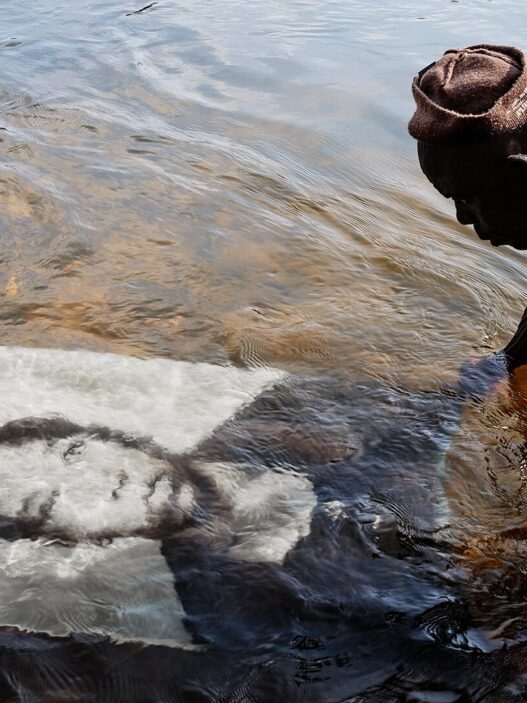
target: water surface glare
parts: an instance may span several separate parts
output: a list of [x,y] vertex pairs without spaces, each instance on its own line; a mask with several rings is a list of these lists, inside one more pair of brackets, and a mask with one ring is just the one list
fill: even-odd
[[31,0],[0,4],[0,330],[0,702],[103,703],[506,703],[526,698],[526,373],[520,368],[501,391],[482,402],[463,401],[453,387],[462,361],[497,350],[507,342],[525,305],[526,255],[507,248],[491,249],[462,226],[421,173],[406,125],[413,108],[409,85],[414,74],[448,48],[486,42],[527,46],[527,10],[521,0],[385,0],[375,5],[358,0],[213,0],[138,2],[131,0]]

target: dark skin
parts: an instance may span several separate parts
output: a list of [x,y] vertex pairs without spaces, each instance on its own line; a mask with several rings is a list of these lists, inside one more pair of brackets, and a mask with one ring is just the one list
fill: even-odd
[[[472,225],[480,239],[488,241],[494,246],[508,245],[520,250],[527,250],[527,136],[521,135],[504,140],[491,140],[487,142],[463,146],[449,147],[418,143],[418,152],[421,168],[434,187],[444,196],[454,200],[457,218],[461,225]],[[501,574],[495,583],[504,583],[510,593],[521,588],[522,580],[517,578],[517,574],[522,574],[522,566],[516,555],[527,537],[526,525],[510,528],[505,520],[503,529],[486,531],[480,528],[480,534],[468,544],[464,556],[476,577],[479,570],[483,573],[486,595],[481,601],[473,600],[473,613],[495,610],[497,602],[505,603],[508,597],[494,595],[492,578],[487,582],[487,574]],[[499,379],[499,362],[510,373],[502,376],[508,380],[502,388],[502,412],[515,419],[517,431],[524,436],[523,443],[510,438],[515,457],[522,456],[526,446],[527,428],[527,309],[514,336],[502,351],[478,361],[472,366],[463,364],[460,374],[460,388],[469,379],[469,389],[474,384],[469,371],[481,374],[480,378],[492,380],[492,371],[494,367],[495,379]],[[511,476],[522,472],[520,463],[517,470],[510,465]],[[500,454],[505,448],[500,443]]]
[[491,140],[481,143],[463,146],[440,146],[418,142],[418,154],[421,168],[434,187],[444,196],[454,200],[457,218],[461,225],[472,225],[480,239],[489,241],[494,246],[509,245],[517,249],[527,250],[527,135],[520,135],[506,140]]
[[[418,157],[423,172],[438,191],[445,197],[454,199],[458,222],[463,225],[472,225],[478,237],[494,246],[508,245],[519,250],[527,250],[527,130],[505,139],[495,139],[484,142],[459,146],[442,146],[418,142]],[[509,370],[527,363],[527,310],[514,336],[503,351]]]

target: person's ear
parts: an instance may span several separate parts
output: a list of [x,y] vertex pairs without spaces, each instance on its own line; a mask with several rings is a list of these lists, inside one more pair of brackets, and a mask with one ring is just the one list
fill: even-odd
[[520,153],[514,154],[507,157],[507,161],[517,169],[523,173],[527,173],[527,154]]
[[510,172],[514,180],[521,185],[522,188],[527,187],[527,154],[521,153],[517,153],[507,157],[508,166],[511,170]]

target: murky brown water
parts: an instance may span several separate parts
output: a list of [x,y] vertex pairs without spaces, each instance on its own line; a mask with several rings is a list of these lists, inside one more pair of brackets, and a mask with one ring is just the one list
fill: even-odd
[[457,16],[477,19],[483,35],[493,6],[438,4],[431,16],[421,21],[416,5],[391,3],[372,15],[359,3],[295,3],[250,9],[239,3],[205,3],[186,8],[167,1],[142,14],[126,16],[130,3],[91,2],[76,10],[55,2],[30,2],[19,8],[3,7],[2,156],[2,331],[4,344],[70,347],[194,360],[280,363],[292,370],[336,368],[422,384],[457,368],[459,360],[477,350],[505,342],[522,307],[523,256],[487,250],[453,220],[447,204],[441,204],[418,171],[404,124],[412,109],[408,85],[414,70],[457,39],[451,26]]
[[[453,213],[422,175],[405,125],[413,109],[409,85],[415,72],[449,47],[489,40],[527,47],[526,10],[520,1],[436,0],[428,4],[391,0],[376,6],[361,2],[301,0],[252,3],[242,0],[160,1],[147,11],[131,15],[142,3],[90,0],[74,5],[63,0],[0,4],[2,79],[0,85],[0,325],[2,345],[89,351],[247,367],[272,366],[300,378],[336,378],[347,387],[393,389],[407,398],[455,379],[462,361],[501,348],[512,334],[525,304],[526,255],[508,249],[492,250],[454,220]],[[444,488],[450,510],[446,580],[468,604],[474,637],[460,649],[487,653],[521,641],[527,631],[524,610],[526,472],[524,400],[527,384],[519,371],[503,395],[467,409],[448,452]],[[408,683],[376,689],[392,670],[373,682],[359,666],[327,693],[299,693],[299,700],[443,701],[502,700],[524,690],[520,684],[491,698],[492,687],[457,683],[452,697],[435,697]],[[328,461],[341,461],[348,451],[346,432],[339,425],[334,435],[321,433],[302,448],[329,444]],[[363,428],[378,421],[373,405],[358,413]],[[416,595],[403,589],[396,598],[400,612]],[[437,595],[424,598],[428,608],[444,601]],[[286,437],[289,414],[278,428]],[[378,400],[389,408],[400,400]]]

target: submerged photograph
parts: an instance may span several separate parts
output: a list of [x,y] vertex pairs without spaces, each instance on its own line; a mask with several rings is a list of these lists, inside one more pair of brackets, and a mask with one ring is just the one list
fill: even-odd
[[518,0],[383,0],[376,5],[358,0],[223,0],[135,2],[131,0],[31,0],[0,4],[0,591],[0,703],[513,703],[527,700],[527,313],[527,6]]

